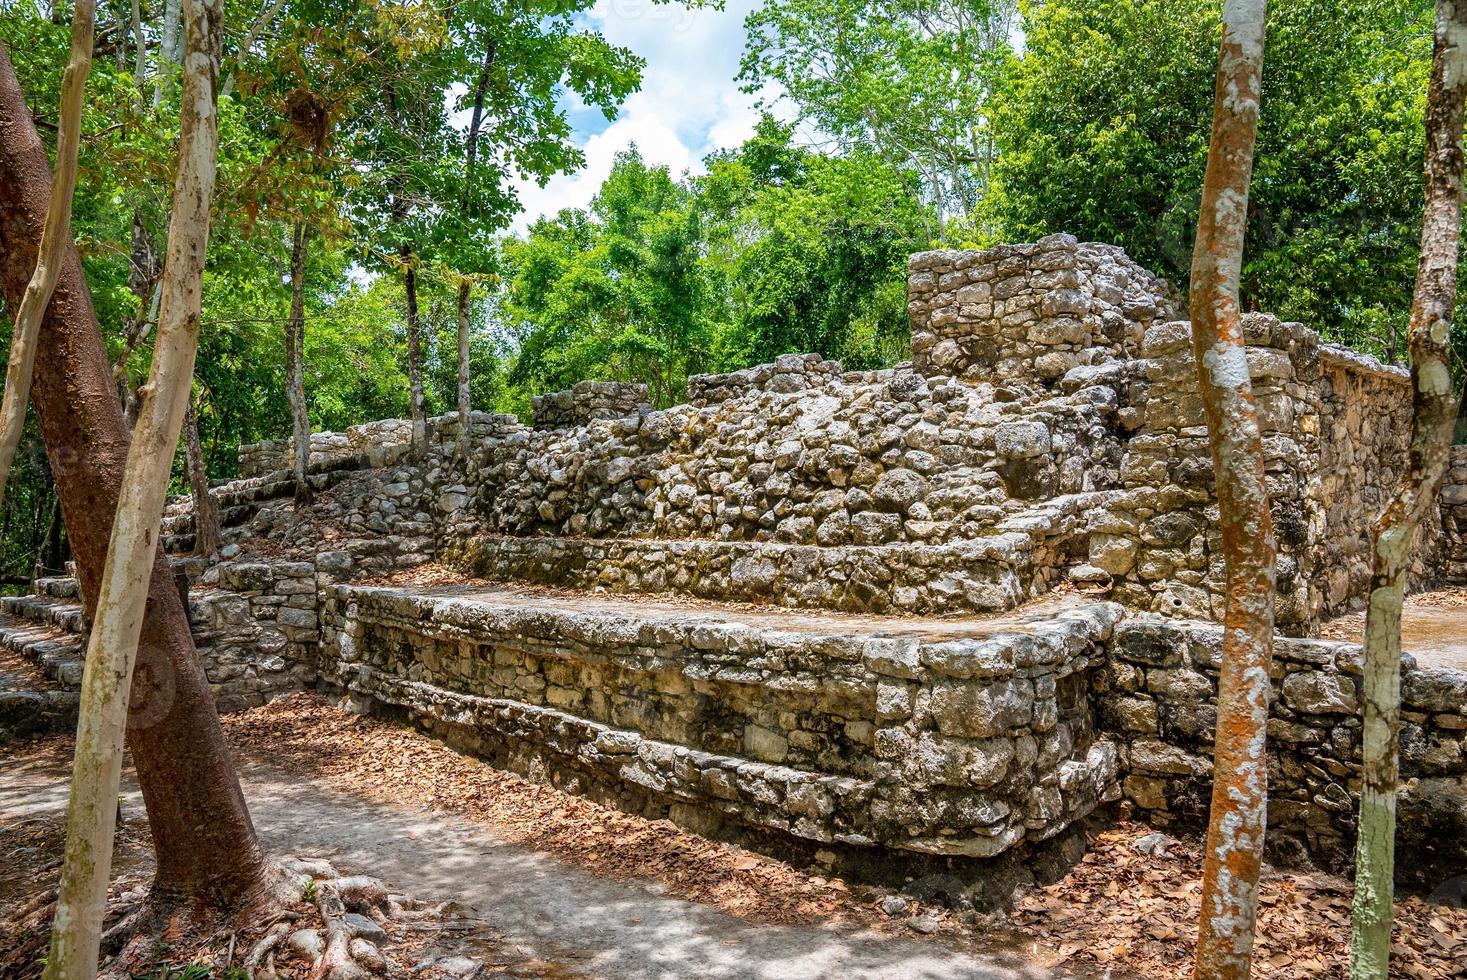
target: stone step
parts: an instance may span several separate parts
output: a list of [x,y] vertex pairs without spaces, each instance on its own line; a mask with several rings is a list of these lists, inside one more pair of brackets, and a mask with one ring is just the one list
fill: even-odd
[[412,715],[498,763],[570,786],[599,785],[608,799],[637,796],[639,808],[693,806],[736,824],[783,832],[808,841],[873,845],[937,855],[992,857],[1026,837],[1045,839],[1117,792],[1115,751],[1096,739],[1083,677],[1121,611],[1114,604],[1055,599],[1005,616],[889,619],[831,612],[799,612],[707,602],[632,598],[505,585],[422,586],[337,585],[324,597],[322,655],[327,672],[362,701]]
[[63,690],[46,673],[14,651],[0,643],[0,744],[10,741],[74,731],[76,725],[79,696],[76,690]]
[[854,612],[894,612],[924,614],[991,613],[1014,609],[1044,594],[1062,578],[1073,540],[1082,533],[1088,512],[1112,502],[1115,492],[1095,492],[1054,498],[1003,518],[988,535],[948,543],[822,546],[768,541],[730,541],[706,539],[527,537],[485,534],[445,548],[444,559],[471,577],[627,593],[676,593],[719,601],[736,601]]
[[80,602],[79,584],[73,575],[55,577],[35,579],[32,584],[32,592],[36,595],[62,599],[72,599]]
[[19,621],[28,621],[35,624],[53,627],[72,634],[82,634],[86,632],[85,614],[79,599],[31,594],[33,595],[0,597],[0,609]]
[[0,613],[0,646],[25,662],[32,665],[60,689],[76,691],[80,688],[85,655],[85,636],[40,616],[26,615],[40,611],[40,603],[25,607],[26,613],[18,613],[12,605],[13,597],[6,597],[4,613]]

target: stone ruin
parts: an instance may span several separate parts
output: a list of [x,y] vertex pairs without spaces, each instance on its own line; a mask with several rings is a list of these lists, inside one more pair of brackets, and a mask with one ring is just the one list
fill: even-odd
[[[241,479],[215,487],[228,543],[215,561],[194,558],[188,500],[169,503],[164,542],[190,580],[195,636],[222,709],[239,709],[309,685],[344,694],[354,708],[404,719],[510,770],[653,817],[852,873],[900,879],[930,873],[956,878],[978,904],[1003,901],[1003,882],[1047,874],[1083,846],[1082,821],[1102,805],[1123,806],[1159,827],[1200,823],[1207,806],[1221,636],[1222,567],[1205,427],[1192,372],[1189,329],[1172,289],[1113,248],[1055,236],[1030,245],[913,255],[909,278],[913,362],[888,371],[851,372],[811,354],[688,383],[689,404],[654,412],[640,386],[589,383],[536,400],[534,428],[507,416],[474,415],[469,458],[458,454],[456,417],[432,419],[428,455],[412,459],[408,422],[378,422],[312,437],[310,512],[296,514],[284,442],[241,447]],[[1254,313],[1245,322],[1280,544],[1277,653],[1270,737],[1270,841],[1276,856],[1347,866],[1360,770],[1360,648],[1314,638],[1323,619],[1361,606],[1368,585],[1370,525],[1402,463],[1411,404],[1406,372],[1324,343],[1307,327]],[[1467,673],[1408,662],[1404,670],[1402,878],[1432,885],[1467,862]],[[46,579],[31,596],[5,600],[0,639],[51,673],[51,700],[74,697],[84,626],[73,579]],[[1467,446],[1458,448],[1440,514],[1418,546],[1414,584],[1463,582],[1467,567]]]

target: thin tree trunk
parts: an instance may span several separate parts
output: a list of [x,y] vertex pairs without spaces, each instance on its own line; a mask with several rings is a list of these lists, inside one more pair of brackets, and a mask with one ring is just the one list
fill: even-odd
[[184,419],[184,433],[188,474],[192,498],[195,534],[195,556],[210,557],[218,553],[222,545],[222,538],[217,507],[211,493],[198,428],[198,415],[191,398],[188,403]]
[[56,169],[34,272],[19,304],[13,330],[3,401],[0,405],[0,499],[3,499],[13,461],[24,429],[38,334],[58,279],[66,247],[71,237],[70,227],[86,80],[90,70],[94,28],[94,5],[92,0],[80,0],[74,5],[69,62],[63,74],[57,144]]
[[[207,908],[231,908],[255,893],[263,881],[265,868],[171,570],[161,549],[157,549],[130,704],[128,739],[147,811],[157,864],[152,893],[154,901],[183,900]],[[113,388],[104,346],[76,250],[68,243],[56,289],[38,342],[32,397],[88,613],[94,610],[119,495],[130,437]],[[4,45],[0,43],[0,285],[6,303],[18,303],[33,266],[50,188],[49,164]]]
[[399,251],[405,265],[404,284],[406,297],[407,319],[408,367],[410,387],[412,436],[412,451],[415,457],[422,458],[426,453],[427,444],[426,429],[426,415],[422,375],[422,357],[421,326],[417,299],[416,260],[408,246],[404,244]]
[[152,103],[155,108],[162,103],[165,85],[169,74],[165,67],[179,62],[178,44],[179,28],[181,17],[181,0],[166,0],[161,35],[159,51],[161,62],[159,70],[156,74]]
[[[471,414],[469,309],[472,281],[465,277],[458,287],[457,326],[458,413],[459,423],[458,450],[466,461],[471,444],[470,418]],[[466,162],[464,192],[464,216],[471,221],[475,209],[473,191],[475,167],[489,77],[497,54],[497,44],[491,39],[487,44],[476,87],[469,127],[466,136]]]
[[141,92],[143,88],[146,71],[147,48],[141,21],[141,11],[140,0],[130,0],[131,29],[136,47],[134,69],[134,83]]
[[467,278],[459,284],[457,318],[457,365],[458,375],[457,408],[459,424],[458,447],[460,456],[467,459],[472,440],[471,425],[470,356],[469,302],[472,285]]
[[286,366],[287,370],[286,389],[292,420],[292,470],[295,482],[295,502],[298,507],[310,505],[312,496],[308,478],[310,427],[303,377],[304,295],[305,265],[309,232],[305,222],[298,222],[294,225],[290,265],[291,285],[291,309],[285,327]]
[[[69,512],[80,559],[82,537],[88,536],[86,568],[98,595],[84,676],[65,856],[46,972],[47,978],[84,978],[94,976],[110,865],[124,729],[131,720],[135,756],[153,824],[161,898],[182,886],[206,904],[219,905],[253,896],[262,884],[263,863],[219,733],[217,718],[195,663],[181,667],[175,660],[160,671],[155,658],[173,647],[192,653],[177,593],[162,603],[157,573],[157,534],[166,484],[181,425],[196,348],[202,282],[217,146],[214,88],[217,81],[222,0],[189,0],[186,30],[188,52],[177,177],[158,345],[134,441],[125,461],[109,546],[102,553],[93,531],[116,478],[105,471],[91,488],[74,485],[78,470],[97,469],[102,460],[68,458],[77,443],[110,441],[113,452],[124,443],[98,342],[76,336],[95,326],[74,252],[67,256],[68,293],[54,318],[60,343],[50,350],[50,391],[36,393],[60,486],[64,473],[71,480]],[[36,178],[26,172],[27,126],[13,115],[24,110],[7,60],[0,67],[0,132],[14,170],[0,185],[22,199]],[[141,636],[147,648],[140,702],[129,715],[129,693]],[[159,785],[159,735],[176,756],[163,765],[175,785]],[[2,217],[19,218],[26,209],[17,199]],[[69,419],[55,419],[59,390]],[[158,691],[159,680],[174,679],[175,691]],[[180,713],[194,724],[182,732],[175,723]],[[171,853],[179,845],[194,845],[195,854]],[[98,430],[80,429],[89,413]],[[190,771],[189,763],[207,763],[205,771]],[[160,636],[159,619],[172,628]],[[149,556],[155,558],[150,591]],[[205,872],[201,860],[220,865]]]
[[[284,4],[284,0],[274,0],[271,4],[263,11],[254,23],[246,37],[242,41],[234,57],[236,67],[247,55],[249,50],[262,33],[268,28]],[[232,95],[237,77],[237,68],[229,72],[220,90],[221,98]]]
[[1257,907],[1257,889],[1264,842],[1267,796],[1266,728],[1269,704],[1274,615],[1276,548],[1270,513],[1260,429],[1252,393],[1239,301],[1240,276],[1247,220],[1247,205],[1260,107],[1267,0],[1225,0],[1213,126],[1191,275],[1191,315],[1197,378],[1208,421],[1227,581],[1224,646],[1220,674],[1214,772],[1195,970],[1198,980],[1240,980],[1249,976]]
[[1392,919],[1396,800],[1399,784],[1401,614],[1412,550],[1420,524],[1435,507],[1446,469],[1458,405],[1450,373],[1450,329],[1455,313],[1464,172],[1463,145],[1464,101],[1467,97],[1467,4],[1459,0],[1438,0],[1433,63],[1426,114],[1425,210],[1419,263],[1407,339],[1413,383],[1413,424],[1408,456],[1392,497],[1377,522],[1364,649],[1364,685],[1363,772],[1352,923],[1351,976],[1357,980],[1387,977]]

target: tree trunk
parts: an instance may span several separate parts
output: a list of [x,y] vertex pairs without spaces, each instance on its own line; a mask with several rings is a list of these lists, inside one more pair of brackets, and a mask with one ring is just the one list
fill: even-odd
[[195,534],[195,556],[210,557],[218,553],[223,544],[217,507],[210,491],[204,456],[199,435],[197,412],[190,398],[184,418],[184,432],[187,466],[193,506]]
[[164,10],[159,52],[161,64],[156,75],[152,103],[155,108],[161,105],[168,76],[166,66],[179,63],[180,59],[178,44],[180,22],[182,14],[181,0],[166,0]]
[[[471,446],[471,427],[469,303],[473,283],[465,277],[458,288],[457,333],[458,404],[459,430],[458,447],[460,456],[466,460]],[[489,77],[497,55],[497,44],[491,39],[486,46],[484,58],[476,85],[469,127],[466,136],[466,164],[464,188],[464,216],[471,221],[475,209],[473,193],[474,173]]]
[[304,222],[298,222],[294,225],[290,265],[291,285],[291,308],[285,327],[287,394],[292,420],[292,470],[295,483],[295,502],[297,507],[308,506],[312,498],[308,477],[309,450],[311,433],[303,377],[304,293],[305,265],[309,232]]
[[457,410],[459,423],[458,448],[460,456],[467,459],[471,444],[471,405],[469,361],[470,357],[469,304],[472,283],[466,279],[459,284],[457,319],[457,341],[458,345],[457,360],[458,375]]
[[1192,268],[1190,305],[1197,376],[1208,422],[1227,581],[1224,646],[1220,675],[1214,773],[1195,970],[1197,978],[1228,980],[1249,977],[1265,827],[1267,794],[1266,729],[1269,705],[1275,593],[1275,548],[1259,423],[1252,393],[1239,301],[1239,288],[1247,215],[1247,202],[1259,116],[1265,35],[1266,0],[1225,0],[1213,127]]
[[1388,973],[1392,919],[1396,798],[1399,786],[1401,614],[1412,550],[1420,524],[1434,508],[1446,470],[1458,405],[1451,377],[1449,332],[1455,313],[1464,172],[1463,145],[1464,101],[1467,97],[1467,2],[1438,0],[1433,61],[1426,114],[1425,210],[1419,263],[1407,339],[1413,386],[1413,421],[1408,457],[1392,497],[1377,522],[1364,648],[1363,780],[1356,857],[1351,973],[1355,979],[1384,978]]
[[178,164],[153,361],[127,457],[90,634],[82,685],[64,860],[46,970],[47,980],[82,980],[95,975],[110,872],[118,790],[132,676],[149,597],[149,557],[156,554],[161,513],[191,387],[199,331],[203,279],[217,159],[217,85],[222,36],[223,0],[186,0],[185,57]]
[[[147,810],[157,863],[152,895],[158,900],[187,899],[205,907],[233,907],[254,894],[264,881],[265,866],[217,718],[213,698],[199,663],[172,572],[160,550],[154,552],[153,572],[129,711],[129,742]],[[129,440],[111,380],[106,356],[77,253],[68,246],[38,345],[32,395],[88,609],[98,593]],[[48,163],[5,48],[0,44],[0,283],[7,303],[18,303],[36,254],[49,187]]]
[[426,417],[422,373],[422,359],[421,326],[417,298],[416,259],[407,245],[403,245],[399,251],[405,265],[404,282],[407,313],[408,370],[410,386],[412,437],[412,453],[417,458],[422,458],[427,451]]
[[90,70],[94,28],[94,5],[92,0],[78,0],[73,9],[70,56],[63,75],[57,143],[56,169],[35,269],[18,307],[12,337],[3,401],[0,405],[0,501],[3,496],[25,424],[38,332],[56,284],[66,247],[71,237],[70,227],[86,80]]

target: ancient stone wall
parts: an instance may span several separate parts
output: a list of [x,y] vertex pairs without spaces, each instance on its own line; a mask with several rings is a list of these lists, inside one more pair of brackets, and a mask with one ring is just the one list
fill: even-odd
[[778,357],[774,362],[730,373],[695,375],[689,378],[687,384],[688,402],[695,407],[706,407],[752,391],[768,391],[786,394],[823,387],[843,374],[840,362],[824,360],[817,354],[788,354]]
[[1075,367],[1135,356],[1145,330],[1155,322],[1175,319],[1181,312],[1170,286],[1128,258],[1119,247],[1079,242],[1070,235],[1054,235],[1033,244],[1002,246],[984,251],[935,251],[915,254],[910,260],[908,281],[914,367],[921,373],[946,375],[977,381],[1033,379],[1054,382]]
[[[1121,477],[1126,493],[1117,506],[1093,517],[1089,562],[1111,575],[1117,584],[1112,595],[1134,608],[1190,618],[1221,618],[1225,593],[1205,415],[1197,388],[1189,322],[1173,321],[1151,327],[1142,338],[1139,359],[1128,364],[1130,379],[1123,392],[1134,433],[1125,445]],[[1248,357],[1261,428],[1279,551],[1277,617],[1281,627],[1304,633],[1317,625],[1322,607],[1311,577],[1313,555],[1323,529],[1317,506],[1319,407],[1317,391],[1318,357],[1316,336],[1301,325],[1257,314],[1245,317]]]
[[636,607],[558,603],[511,592],[424,595],[409,589],[338,586],[326,597],[324,642],[340,682],[364,703],[381,702],[447,727],[519,771],[604,794],[631,782],[646,791],[643,808],[652,817],[692,807],[727,821],[823,843],[888,847],[938,856],[992,857],[1025,839],[1043,841],[1116,794],[1114,749],[1095,738],[1085,676],[1121,610],[1108,604],[1076,608],[980,638],[871,634],[862,623],[781,629],[776,620],[720,621],[698,613],[649,609],[635,619]]
[[1450,467],[1440,499],[1440,516],[1442,523],[1442,544],[1437,556],[1440,575],[1447,581],[1458,583],[1467,582],[1467,445],[1452,446]]
[[538,429],[551,429],[581,426],[593,420],[618,418],[634,415],[651,407],[647,385],[612,382],[582,381],[565,391],[533,396],[532,405],[534,427]]
[[[1154,826],[1204,821],[1210,796],[1216,693],[1223,631],[1214,625],[1141,616],[1120,623],[1111,638],[1108,661],[1095,687],[1100,727],[1121,740],[1124,794]],[[1280,638],[1276,646],[1269,737],[1269,840],[1278,855],[1298,857],[1301,852],[1337,871],[1349,868],[1360,779],[1360,648],[1357,644]],[[1402,671],[1401,770],[1407,783],[1400,802],[1401,862],[1407,874],[1467,865],[1467,672],[1417,667],[1408,655]],[[1430,887],[1440,880],[1421,880]]]
[[190,589],[189,612],[200,659],[220,710],[229,711],[255,706],[314,682],[318,638],[316,565],[308,562],[237,562],[219,564],[211,577],[215,585]]
[[[658,412],[611,398],[602,418],[578,418],[573,396],[532,429],[505,417],[476,416],[469,457],[458,455],[453,417],[432,420],[427,456],[410,460],[396,424],[382,423],[368,445],[347,435],[323,439],[313,505],[297,512],[275,469],[220,491],[230,523],[223,564],[196,566],[210,675],[240,705],[314,678],[346,688],[363,708],[396,711],[504,765],[657,817],[942,860],[989,854],[1060,831],[1114,790],[1109,774],[1120,761],[1131,801],[1160,822],[1194,817],[1205,799],[1218,630],[1223,582],[1206,430],[1194,380],[1190,333],[1166,287],[1113,250],[1060,238],[989,253],[933,253],[913,259],[914,366],[849,374],[811,354],[689,384],[693,403]],[[1410,394],[1402,372],[1321,345],[1307,327],[1252,314],[1245,321],[1279,542],[1279,625],[1296,634],[1363,599],[1372,521],[1399,468]],[[1329,861],[1347,853],[1358,738],[1355,653],[1347,645],[1281,641],[1275,706],[1276,834]],[[1067,580],[1107,612],[994,637],[972,622],[941,638],[903,639],[903,618],[838,629],[736,628],[649,609],[657,592],[733,602],[870,613],[1003,613],[1045,595]],[[1462,841],[1466,677],[1408,669],[1406,747],[1420,824]],[[1467,457],[1458,452],[1442,505],[1444,529],[1423,536],[1417,581],[1467,572]],[[465,574],[520,585],[485,600],[342,583],[405,570],[436,558]],[[615,616],[546,608],[528,583],[623,595]],[[184,543],[186,512],[172,510],[165,540]],[[273,466],[251,446],[249,468]]]
[[[1316,385],[1320,398],[1320,448],[1318,508],[1324,517],[1315,548],[1313,574],[1326,614],[1359,607],[1369,591],[1374,524],[1392,493],[1405,461],[1412,416],[1412,399],[1409,372],[1338,346],[1325,345],[1320,348],[1320,375]],[[1437,515],[1433,514],[1421,531],[1411,578],[1413,588],[1432,584],[1452,574],[1440,561],[1441,529]]]

